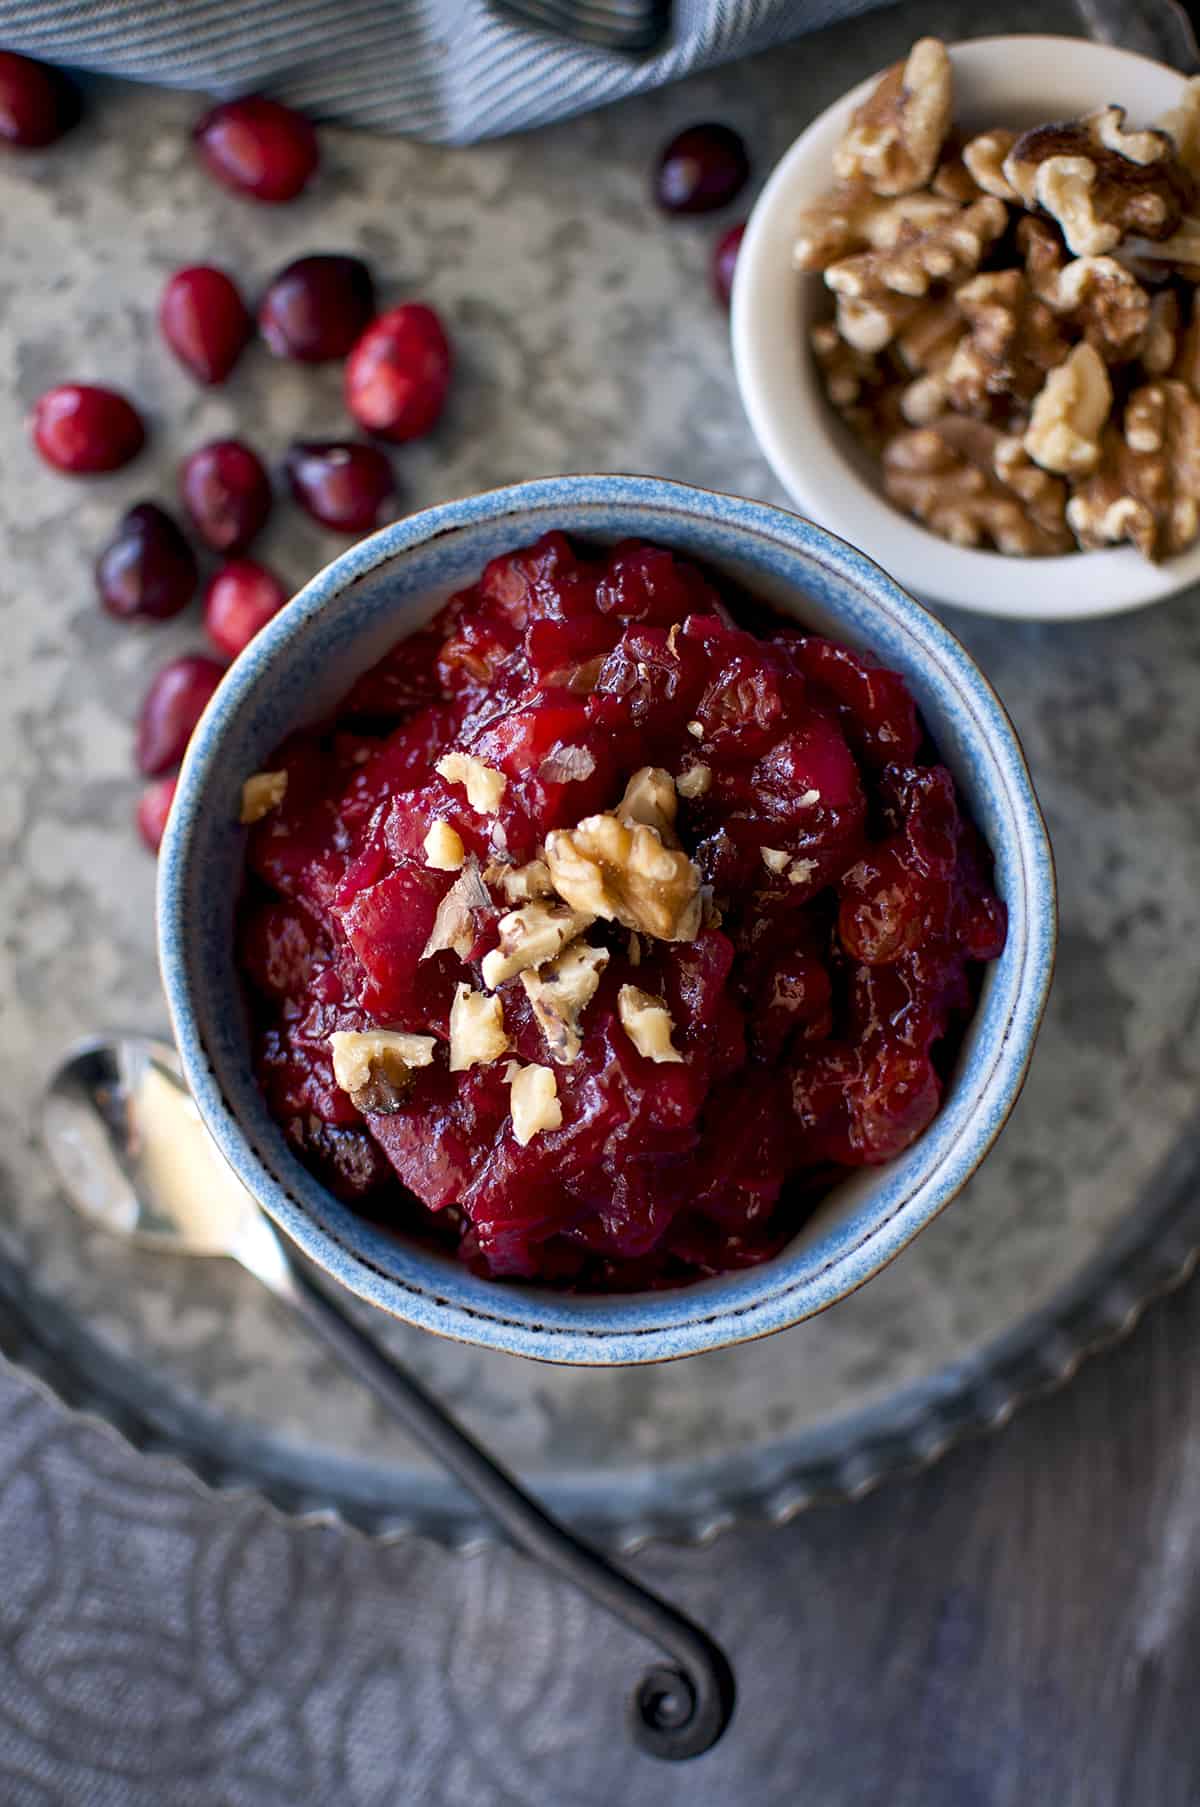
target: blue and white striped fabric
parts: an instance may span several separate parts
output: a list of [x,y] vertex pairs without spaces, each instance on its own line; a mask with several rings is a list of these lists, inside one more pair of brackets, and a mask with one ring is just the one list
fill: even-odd
[[323,118],[450,143],[463,143],[541,124],[655,87],[694,71],[866,11],[881,0],[674,0],[672,30],[661,51],[638,57],[572,42],[492,8],[488,0],[0,0],[0,45],[53,62],[222,95],[261,90]]

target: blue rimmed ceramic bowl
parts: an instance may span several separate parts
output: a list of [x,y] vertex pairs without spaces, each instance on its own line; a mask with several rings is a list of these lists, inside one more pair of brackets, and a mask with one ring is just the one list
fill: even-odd
[[[312,580],[236,662],[210,704],[189,746],[159,860],[159,959],[185,1073],[204,1120],[232,1167],[275,1221],[325,1273],[368,1301],[415,1325],[492,1348],[548,1360],[605,1366],[682,1357],[773,1332],[821,1310],[869,1280],[954,1198],[999,1134],[1023,1083],[1051,979],[1056,927],[1054,869],[1045,829],[1016,735],[998,699],[960,644],[865,556],[811,523],[776,508],[639,476],[567,476],[536,481],[441,505],[395,523],[350,549]],[[845,1181],[788,1249],[761,1266],[669,1292],[579,1297],[478,1277],[450,1259],[395,1240],[342,1205],[300,1164],[266,1107],[253,1077],[246,1020],[233,959],[233,923],[245,834],[237,825],[241,784],[294,728],[321,717],[398,637],[424,623],[450,594],[474,580],[487,561],[552,529],[602,543],[633,536],[653,540],[708,564],[814,629],[871,650],[906,679],[995,856],[997,887],[1009,910],[1008,947],[989,972],[942,1109],[928,1131],[898,1160]]]

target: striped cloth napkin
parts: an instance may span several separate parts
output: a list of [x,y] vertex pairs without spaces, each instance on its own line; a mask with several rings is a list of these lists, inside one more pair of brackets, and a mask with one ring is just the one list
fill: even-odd
[[538,27],[488,0],[21,0],[0,0],[0,45],[52,62],[221,95],[261,90],[317,116],[446,143],[464,143],[546,123],[667,82],[692,72],[869,10],[882,0],[674,0],[670,30],[660,49],[642,57],[581,44]]

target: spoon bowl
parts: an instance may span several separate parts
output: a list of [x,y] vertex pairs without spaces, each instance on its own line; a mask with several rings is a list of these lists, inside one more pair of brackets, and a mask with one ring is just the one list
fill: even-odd
[[172,1253],[237,1258],[263,1220],[256,1204],[220,1156],[187,1090],[177,1052],[170,1044],[139,1035],[88,1038],[69,1051],[51,1078],[43,1100],[41,1127],[44,1145],[64,1190],[82,1214],[98,1227],[145,1247]]

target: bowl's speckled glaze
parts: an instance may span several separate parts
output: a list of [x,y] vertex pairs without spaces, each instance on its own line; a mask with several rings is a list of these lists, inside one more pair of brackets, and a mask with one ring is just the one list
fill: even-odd
[[[234,1169],[276,1221],[325,1272],[365,1299],[412,1324],[485,1346],[554,1361],[599,1365],[669,1359],[760,1336],[809,1317],[869,1280],[955,1196],[995,1140],[1021,1088],[1051,978],[1056,923],[1053,866],[1045,830],[1015,733],[995,695],[959,643],[863,555],[801,518],[774,508],[646,477],[551,478],[442,505],[396,523],[352,548],[312,580],[231,669],[191,742],[160,861],[159,934],[163,979],[186,1074],[205,1121]],[[989,973],[944,1106],[930,1130],[899,1160],[845,1182],[802,1235],[769,1264],[672,1292],[612,1297],[578,1297],[488,1281],[437,1255],[397,1241],[338,1203],[296,1160],[267,1111],[251,1073],[230,933],[244,837],[236,825],[240,785],[293,727],[320,716],[397,637],[417,626],[496,555],[553,528],[600,541],[636,536],[659,541],[712,566],[818,630],[869,648],[906,678],[996,857],[997,884],[1011,914],[1008,947]]]

